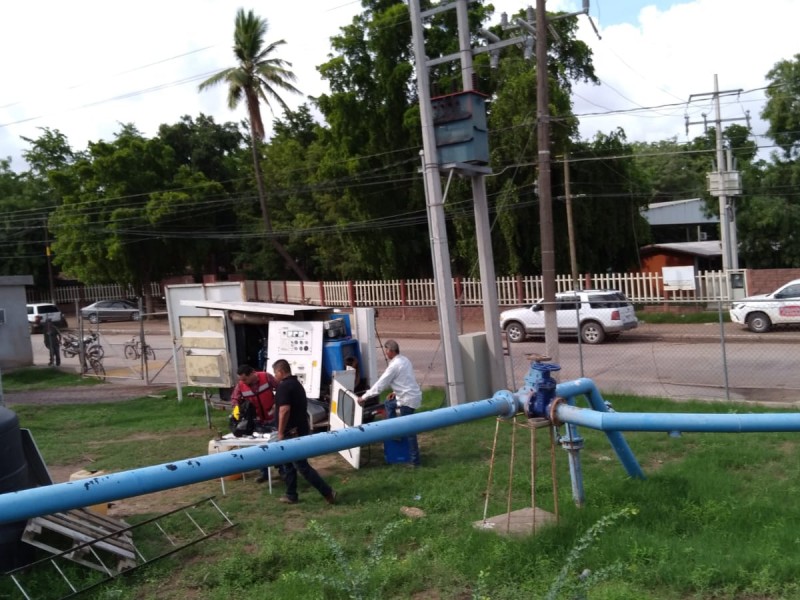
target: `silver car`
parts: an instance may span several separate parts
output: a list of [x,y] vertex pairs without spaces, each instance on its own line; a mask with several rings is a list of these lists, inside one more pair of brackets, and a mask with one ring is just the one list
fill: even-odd
[[[587,344],[599,344],[623,331],[638,327],[638,322],[633,305],[622,292],[614,290],[584,290],[573,292],[556,293],[556,310],[558,331],[560,335],[579,334],[582,341]],[[500,315],[500,326],[504,330],[509,341],[516,343],[525,341],[529,336],[544,334],[545,328],[544,304],[541,300],[531,306],[503,311]]]
[[100,300],[80,310],[82,319],[88,319],[92,324],[96,324],[102,321],[136,320],[140,320],[140,312],[137,304],[127,300]]

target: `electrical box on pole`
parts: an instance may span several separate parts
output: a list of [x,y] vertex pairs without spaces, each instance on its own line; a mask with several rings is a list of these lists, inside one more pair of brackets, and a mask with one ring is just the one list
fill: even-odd
[[466,91],[432,98],[431,103],[437,152],[440,165],[451,163],[464,163],[486,165],[489,161],[488,131],[486,113],[486,96],[473,90]]
[[707,174],[708,190],[710,195],[715,197],[724,196],[737,196],[742,194],[742,183],[740,171],[715,171]]

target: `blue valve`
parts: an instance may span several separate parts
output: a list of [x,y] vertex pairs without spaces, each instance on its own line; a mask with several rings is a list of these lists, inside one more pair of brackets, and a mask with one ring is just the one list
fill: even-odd
[[549,419],[549,412],[550,406],[555,397],[555,392],[557,384],[556,380],[552,378],[551,373],[561,370],[560,365],[552,363],[542,363],[536,362],[531,365],[531,369],[537,371],[539,375],[537,384],[533,393],[530,397],[527,406],[526,413],[529,418],[545,418]]

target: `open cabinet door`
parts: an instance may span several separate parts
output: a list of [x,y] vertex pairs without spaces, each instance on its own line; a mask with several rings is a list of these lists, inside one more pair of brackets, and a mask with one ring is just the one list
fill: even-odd
[[233,386],[233,380],[231,354],[229,349],[226,318],[220,314],[212,316],[180,316],[181,343],[184,351],[184,357],[187,382],[191,385],[202,387],[229,388]]
[[[331,403],[329,419],[330,432],[333,432],[354,427],[361,427],[363,420],[363,410],[357,401],[357,397],[352,391],[355,371],[339,371],[334,373],[331,396]],[[355,447],[339,451],[340,455],[356,469],[360,469],[361,447]]]

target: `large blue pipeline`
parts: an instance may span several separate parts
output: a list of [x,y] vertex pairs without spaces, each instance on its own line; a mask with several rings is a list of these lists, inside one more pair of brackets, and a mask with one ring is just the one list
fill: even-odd
[[298,460],[476,420],[492,416],[511,418],[520,411],[521,401],[510,392],[500,391],[490,399],[416,414],[400,418],[388,419],[338,431],[321,433],[304,437],[192,458],[74,481],[18,491],[0,495],[0,523],[20,521],[29,518],[165,490],[269,466],[279,465]]
[[[0,495],[0,523],[14,522],[29,518],[165,490],[268,466],[272,466],[395,438],[455,425],[492,416],[510,418],[521,412],[530,413],[534,398],[529,389],[523,387],[519,392],[499,391],[490,399],[372,423],[353,428],[192,458],[76,481],[23,490]],[[551,397],[558,396],[566,400],[547,403],[545,411],[554,424],[567,424],[567,434],[558,440],[569,453],[574,498],[580,506],[584,502],[578,454],[583,442],[577,434],[577,425],[604,431],[628,475],[637,478],[644,478],[644,474],[620,431],[764,432],[769,431],[800,431],[800,414],[745,414],[619,413],[611,411],[591,379],[580,379],[552,386]],[[591,408],[586,409],[575,407],[575,398],[585,396]]]

